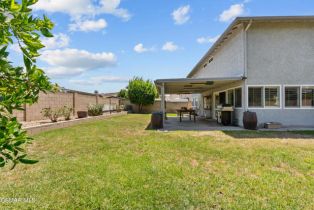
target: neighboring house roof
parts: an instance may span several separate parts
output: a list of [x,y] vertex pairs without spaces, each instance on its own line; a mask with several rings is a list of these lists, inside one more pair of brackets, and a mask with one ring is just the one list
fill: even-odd
[[266,22],[264,21],[270,22],[275,21],[275,22],[306,21],[314,21],[314,16],[261,16],[259,17],[238,17],[233,21],[219,38],[212,46],[208,51],[196,65],[187,76],[187,78],[191,78],[200,68],[204,62],[204,60],[211,56],[217,49],[223,45],[223,44],[241,24],[245,23],[250,24],[254,22]]

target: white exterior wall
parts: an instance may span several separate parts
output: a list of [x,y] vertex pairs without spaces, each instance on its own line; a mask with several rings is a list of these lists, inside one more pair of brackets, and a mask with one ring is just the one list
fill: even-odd
[[193,78],[224,77],[228,77],[243,76],[244,72],[244,55],[243,36],[243,32],[241,28],[236,31],[234,36],[224,42],[222,46],[213,54],[213,61],[208,64],[210,57],[206,58],[207,66],[204,68],[202,64],[200,68],[192,77]]
[[[281,102],[283,105],[284,95],[284,85],[314,85],[314,22],[282,23],[253,23],[247,33],[248,49],[248,74],[247,85],[281,85]],[[259,123],[272,122],[280,122],[285,125],[314,126],[314,109],[285,109],[283,106],[279,109],[255,109],[249,108],[249,110],[257,113]]]
[[[235,77],[244,75],[244,44],[243,40],[244,36],[243,28],[241,26],[236,32],[235,30],[233,37],[225,41],[221,47],[213,54],[213,61],[208,64],[208,61],[211,57],[206,58],[207,65],[204,69],[203,64],[200,68],[191,78],[202,78],[225,77]],[[213,118],[214,113],[210,113],[207,109],[205,112],[203,105],[203,96],[211,95],[212,107],[214,107],[214,92],[226,90],[227,89],[241,86],[244,87],[242,81],[226,86],[214,89],[203,93],[200,98],[200,114],[204,116],[206,112],[207,117],[210,114]],[[241,126],[242,124],[243,108],[237,108],[234,113],[234,117],[239,120],[238,121]],[[242,103],[244,106],[244,97],[242,97]],[[245,89],[242,87],[242,91]]]

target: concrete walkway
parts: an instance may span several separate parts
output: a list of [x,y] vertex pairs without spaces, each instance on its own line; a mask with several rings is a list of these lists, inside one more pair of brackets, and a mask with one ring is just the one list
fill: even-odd
[[[181,123],[179,120],[179,117],[168,117],[168,120],[165,121],[164,126],[164,131],[178,131],[182,130],[191,131],[215,131],[213,130],[222,131],[241,131],[245,130],[244,128],[235,126],[225,126],[218,124],[217,124],[216,120],[200,118],[198,118],[195,123],[192,119],[191,122],[188,117],[184,117]],[[277,129],[267,129],[261,128],[257,130],[259,131],[314,131],[314,126],[312,127],[292,126],[288,126],[290,127],[284,127]]]
[[162,130],[173,131],[179,130],[196,131],[202,131],[221,130],[229,131],[236,130],[244,130],[243,128],[234,126],[224,126],[216,123],[216,121],[202,118],[198,118],[195,123],[192,119],[191,122],[188,117],[184,117],[180,123],[179,118],[180,117],[168,117],[164,124],[164,129]]

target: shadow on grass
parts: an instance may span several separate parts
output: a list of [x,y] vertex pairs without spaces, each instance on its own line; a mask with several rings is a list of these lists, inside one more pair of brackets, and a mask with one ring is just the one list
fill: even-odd
[[276,139],[274,138],[281,139],[313,139],[314,141],[314,131],[221,131],[225,134],[231,136],[231,137],[240,139],[247,138],[257,139],[259,138]]

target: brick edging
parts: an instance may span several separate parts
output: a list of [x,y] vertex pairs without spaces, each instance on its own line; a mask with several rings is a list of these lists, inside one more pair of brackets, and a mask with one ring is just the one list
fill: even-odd
[[29,135],[32,135],[40,133],[46,131],[54,130],[56,129],[69,127],[71,126],[80,124],[86,122],[90,122],[99,120],[106,119],[116,116],[120,116],[125,115],[128,113],[126,112],[118,112],[120,113],[115,113],[99,116],[85,118],[75,119],[68,121],[62,121],[54,123],[49,123],[49,124],[33,126],[33,127],[24,128],[24,130],[26,130]]

